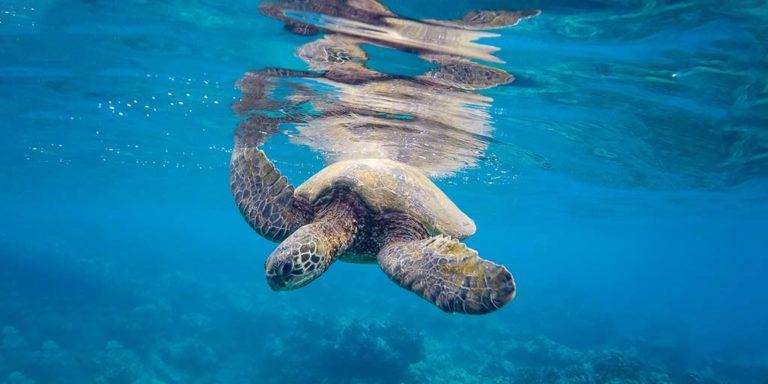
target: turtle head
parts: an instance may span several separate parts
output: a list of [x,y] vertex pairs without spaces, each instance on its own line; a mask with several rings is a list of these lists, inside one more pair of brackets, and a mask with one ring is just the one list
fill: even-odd
[[268,258],[265,265],[267,282],[272,289],[277,291],[297,289],[306,285],[321,275],[330,265],[332,258],[325,242],[314,233],[312,226],[308,225],[299,229],[286,239],[280,245]]

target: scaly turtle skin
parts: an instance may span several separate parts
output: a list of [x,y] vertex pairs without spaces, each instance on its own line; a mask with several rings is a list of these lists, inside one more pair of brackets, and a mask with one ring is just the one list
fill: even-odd
[[275,290],[295,289],[306,285],[318,277],[336,260],[352,262],[377,262],[385,273],[400,286],[413,292],[447,312],[478,314],[494,311],[513,299],[515,291],[514,280],[506,268],[478,257],[477,252],[458,241],[475,233],[474,223],[435,185],[415,168],[390,160],[373,159],[344,161],[330,165],[316,174],[297,189],[293,188],[259,149],[252,145],[260,140],[246,130],[237,135],[231,163],[231,188],[240,211],[251,226],[264,237],[281,243],[266,261],[266,273],[269,286]]

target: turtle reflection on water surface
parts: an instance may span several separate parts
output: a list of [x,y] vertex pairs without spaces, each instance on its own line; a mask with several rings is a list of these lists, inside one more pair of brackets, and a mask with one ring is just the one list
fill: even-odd
[[[397,16],[375,0],[301,0],[261,4],[262,13],[283,20],[290,31],[307,36],[324,31],[324,37],[301,46],[296,53],[314,72],[271,68],[247,74],[237,83],[244,96],[235,106],[237,113],[249,116],[237,129],[231,163],[231,188],[240,211],[254,230],[269,240],[282,242],[266,261],[267,281],[273,290],[288,290],[303,287],[324,273],[335,260],[357,263],[377,263],[390,279],[447,312],[482,314],[492,312],[514,299],[515,282],[506,268],[480,257],[460,240],[475,234],[475,225],[427,176],[444,176],[473,164],[486,148],[491,130],[487,108],[492,99],[472,91],[509,83],[515,78],[504,70],[476,63],[472,59],[501,62],[491,54],[497,48],[474,43],[477,38],[495,36],[479,30],[515,25],[522,19],[538,15],[538,11],[475,11],[456,21],[413,20]],[[295,189],[258,147],[284,123],[295,124],[301,134],[297,140],[323,152],[333,162]],[[382,73],[365,66],[369,58],[361,45],[372,44],[410,52],[435,65],[433,69],[414,77]],[[272,99],[279,85],[289,90],[283,100]]]

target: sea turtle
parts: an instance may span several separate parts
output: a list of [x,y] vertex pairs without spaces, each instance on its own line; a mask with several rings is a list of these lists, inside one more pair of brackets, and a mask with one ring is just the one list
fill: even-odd
[[336,162],[320,171],[295,189],[255,144],[262,140],[241,132],[237,137],[231,160],[231,189],[240,211],[253,229],[267,239],[282,242],[266,261],[266,274],[269,286],[275,290],[288,290],[303,287],[321,275],[336,260],[360,263],[377,263],[388,276],[400,286],[413,292],[447,312],[482,314],[496,310],[511,300],[515,293],[514,280],[506,268],[482,258],[459,240],[475,234],[475,224],[433,183],[416,168],[389,159],[359,159]]

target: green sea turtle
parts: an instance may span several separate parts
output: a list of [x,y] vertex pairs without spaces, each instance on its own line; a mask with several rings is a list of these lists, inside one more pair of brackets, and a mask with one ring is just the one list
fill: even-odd
[[480,258],[476,252],[459,241],[475,233],[475,224],[434,184],[416,168],[388,159],[363,159],[342,161],[329,165],[295,189],[256,145],[262,140],[263,132],[253,132],[254,138],[247,131],[236,134],[236,143],[231,160],[231,189],[239,209],[250,226],[264,238],[282,242],[266,261],[266,275],[270,287],[275,290],[288,290],[305,286],[318,277],[336,260],[360,263],[378,263],[382,270],[398,285],[413,292],[447,312],[478,314],[494,311],[513,299],[515,292],[514,280],[505,267]]

